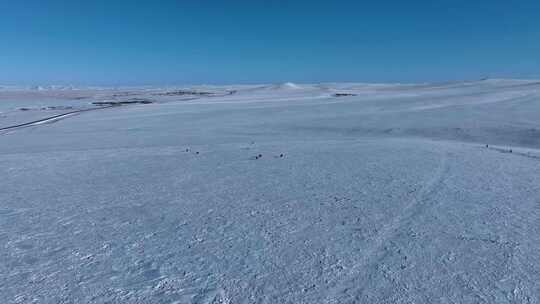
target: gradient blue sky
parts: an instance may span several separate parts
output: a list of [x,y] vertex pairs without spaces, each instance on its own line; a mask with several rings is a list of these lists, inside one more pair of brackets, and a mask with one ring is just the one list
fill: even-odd
[[485,77],[540,78],[540,0],[473,0],[345,1],[233,1],[176,1],[30,0],[0,0],[0,84],[78,84],[117,85],[214,83],[218,84],[239,83],[357,81],[368,82],[414,82],[471,79]]

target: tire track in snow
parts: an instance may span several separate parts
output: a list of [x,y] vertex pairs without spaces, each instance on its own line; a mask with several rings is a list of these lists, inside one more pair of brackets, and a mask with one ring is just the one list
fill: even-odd
[[351,267],[346,275],[346,278],[336,283],[336,286],[329,291],[328,295],[331,300],[339,302],[340,295],[344,293],[345,291],[354,287],[359,287],[351,284],[367,266],[372,265],[385,245],[403,229],[399,229],[404,226],[416,215],[426,208],[430,207],[436,203],[431,201],[430,197],[439,189],[441,184],[445,179],[449,170],[448,160],[449,156],[449,152],[444,152],[441,159],[437,170],[431,179],[428,180],[424,186],[405,207],[399,215],[395,217],[387,224],[382,227],[374,238],[368,242],[366,249],[362,252],[362,256],[359,261]]

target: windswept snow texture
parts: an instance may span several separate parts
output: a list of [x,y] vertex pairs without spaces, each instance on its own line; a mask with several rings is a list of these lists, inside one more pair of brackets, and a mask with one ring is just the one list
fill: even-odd
[[473,82],[413,85],[333,84],[310,85],[292,84],[249,86],[174,88],[0,88],[0,127],[46,118],[67,111],[97,107],[91,102],[145,100],[153,103],[118,106],[80,113],[56,120],[0,132],[0,297],[2,303],[540,303],[540,83],[532,81],[490,80]]

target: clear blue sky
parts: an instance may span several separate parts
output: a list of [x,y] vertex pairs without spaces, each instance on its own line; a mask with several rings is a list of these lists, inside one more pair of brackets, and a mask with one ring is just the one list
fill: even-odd
[[284,1],[216,1],[194,0],[175,1],[99,0],[0,0],[0,84],[134,84],[243,83],[355,81],[372,82],[410,82],[470,79],[485,77],[540,78],[540,0],[469,0],[321,1],[312,0]]

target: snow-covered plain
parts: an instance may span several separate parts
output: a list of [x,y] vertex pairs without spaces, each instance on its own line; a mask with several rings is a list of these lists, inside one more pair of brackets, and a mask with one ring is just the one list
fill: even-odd
[[[333,84],[309,85],[296,84],[178,88],[0,88],[0,208],[0,303],[540,303],[540,81],[488,80],[482,81],[413,85]],[[141,100],[154,102],[103,108],[91,102]],[[91,110],[47,120],[52,116],[85,109]],[[38,120],[42,122],[13,128],[9,127]]]

